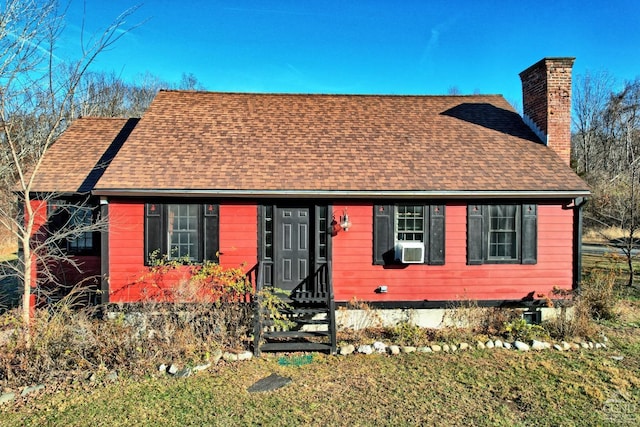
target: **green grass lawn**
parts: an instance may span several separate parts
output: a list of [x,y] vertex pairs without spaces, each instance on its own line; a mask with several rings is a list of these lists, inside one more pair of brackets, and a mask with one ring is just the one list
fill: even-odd
[[[640,421],[640,335],[636,324],[609,325],[610,349],[573,352],[554,352],[522,353],[498,349],[449,354],[406,354],[398,356],[356,355],[346,357],[315,355],[311,364],[300,366],[280,366],[273,355],[250,361],[217,366],[214,370],[184,379],[163,377],[138,380],[121,378],[115,384],[91,385],[85,382],[63,392],[49,392],[17,405],[6,405],[0,409],[3,425],[150,425],[379,425],[572,425],[618,425],[606,403],[607,399],[628,399],[635,411],[626,415],[633,426]],[[272,373],[292,377],[292,383],[275,391],[250,394],[246,389],[254,383]],[[613,355],[624,355],[623,361],[612,360]]]

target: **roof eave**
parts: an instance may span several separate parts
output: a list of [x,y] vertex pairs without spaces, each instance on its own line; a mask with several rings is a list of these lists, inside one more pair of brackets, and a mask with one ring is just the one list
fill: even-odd
[[95,189],[93,195],[111,197],[115,196],[128,197],[182,197],[187,198],[210,197],[237,198],[322,198],[345,199],[435,199],[507,199],[520,198],[533,199],[571,199],[579,197],[588,197],[592,194],[586,189],[568,190],[512,190],[508,191],[502,190],[494,191],[486,190],[418,191],[414,190],[398,191],[344,190],[255,190],[177,189]]

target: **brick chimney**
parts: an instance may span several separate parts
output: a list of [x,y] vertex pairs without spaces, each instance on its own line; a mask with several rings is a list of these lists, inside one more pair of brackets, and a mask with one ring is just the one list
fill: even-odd
[[544,58],[519,74],[522,82],[523,98],[523,119],[548,147],[553,149],[567,165],[570,165],[571,131],[571,98],[572,68],[575,58],[566,57],[558,58]]

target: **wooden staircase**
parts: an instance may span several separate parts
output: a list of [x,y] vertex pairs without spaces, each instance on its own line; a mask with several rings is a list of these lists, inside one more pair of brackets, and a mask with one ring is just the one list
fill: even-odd
[[[335,307],[331,282],[331,267],[330,262],[321,268],[328,271],[316,271],[316,276],[326,277],[326,282],[321,292],[298,292],[294,290],[288,297],[283,298],[283,306],[279,310],[282,320],[289,324],[287,328],[279,328],[277,323],[272,317],[268,310],[264,309],[259,292],[256,301],[256,306],[254,322],[254,353],[257,357],[263,352],[288,352],[309,351],[326,352],[330,354],[336,354],[336,348]],[[262,290],[264,282],[259,271],[264,270],[259,266],[257,277],[257,287],[258,291]]]

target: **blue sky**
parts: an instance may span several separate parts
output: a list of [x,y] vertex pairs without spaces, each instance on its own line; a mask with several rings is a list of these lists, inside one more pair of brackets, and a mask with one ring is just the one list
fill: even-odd
[[[519,72],[545,56],[576,56],[574,75],[606,70],[620,82],[640,76],[640,2],[636,0],[582,1],[545,0],[529,1],[429,1],[323,1],[301,0],[277,1],[189,1],[147,0],[130,19],[129,23],[146,22],[122,38],[112,49],[101,56],[93,69],[116,72],[128,81],[134,81],[147,71],[176,84],[183,73],[193,73],[208,91],[374,94],[446,94],[452,86],[462,93],[502,94],[513,103],[521,103]],[[85,34],[97,31],[137,2],[117,0],[85,0]],[[83,1],[72,0],[63,41],[65,49],[77,45],[83,12]]]

